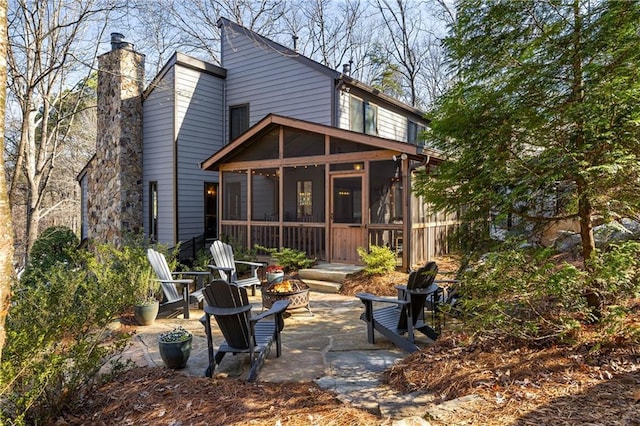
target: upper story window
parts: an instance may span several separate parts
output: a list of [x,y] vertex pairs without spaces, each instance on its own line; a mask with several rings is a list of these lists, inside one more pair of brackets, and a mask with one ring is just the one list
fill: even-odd
[[233,140],[246,131],[249,127],[249,104],[243,104],[241,105],[235,105],[229,107],[229,124],[230,128],[229,135],[229,140]]
[[372,135],[377,135],[377,123],[378,107],[374,105],[353,96],[350,96],[350,130],[364,133]]
[[420,124],[416,123],[412,121],[408,121],[407,143],[419,144],[421,137],[421,133],[425,131],[426,127]]

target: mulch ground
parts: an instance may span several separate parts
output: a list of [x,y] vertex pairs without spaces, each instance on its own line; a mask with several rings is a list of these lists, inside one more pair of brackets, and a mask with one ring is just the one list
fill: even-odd
[[[600,338],[586,326],[579,346],[523,347],[507,342],[475,339],[453,331],[447,332],[433,345],[411,355],[385,373],[387,385],[404,392],[423,391],[433,393],[441,402],[468,395],[478,396],[475,400],[449,418],[429,419],[432,425],[464,424],[472,425],[640,425],[640,347],[621,341],[599,345]],[[332,394],[311,383],[298,384],[246,383],[233,379],[192,378],[164,368],[136,368],[120,375],[113,380],[88,392],[57,420],[57,425],[96,424],[177,425],[221,424],[228,425],[361,425],[392,424],[388,420],[342,403]],[[374,279],[360,275],[345,284],[342,291],[346,294],[366,291],[376,294],[396,295],[393,285],[405,282],[407,275],[399,272]],[[455,271],[455,258],[438,259],[440,271]],[[640,321],[640,302],[636,314],[632,321]]]

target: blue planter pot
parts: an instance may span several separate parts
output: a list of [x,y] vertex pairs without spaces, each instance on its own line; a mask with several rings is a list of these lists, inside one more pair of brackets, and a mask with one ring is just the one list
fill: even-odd
[[185,367],[190,356],[192,345],[192,335],[187,340],[179,342],[165,342],[159,341],[159,350],[163,361],[168,368],[175,369],[180,369]]

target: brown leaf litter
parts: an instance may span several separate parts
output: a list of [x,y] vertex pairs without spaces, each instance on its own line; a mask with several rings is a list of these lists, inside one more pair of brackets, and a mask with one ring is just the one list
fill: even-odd
[[[434,345],[408,356],[384,374],[389,387],[406,392],[432,392],[440,402],[471,395],[477,397],[459,409],[434,417],[426,416],[432,425],[640,425],[640,347],[621,341],[600,346],[601,338],[585,326],[580,345],[536,347],[486,339],[481,341],[448,329]],[[58,425],[95,424],[178,425],[222,424],[229,425],[363,425],[392,424],[389,420],[342,403],[330,392],[321,389],[313,383],[247,383],[231,378],[214,379],[189,377],[166,368],[136,368],[89,392],[58,420]],[[367,277],[360,274],[344,285],[343,292],[348,295],[363,291],[392,296],[396,294],[393,285],[405,283],[407,274],[395,273],[385,277]],[[440,271],[455,271],[455,261],[439,261]]]

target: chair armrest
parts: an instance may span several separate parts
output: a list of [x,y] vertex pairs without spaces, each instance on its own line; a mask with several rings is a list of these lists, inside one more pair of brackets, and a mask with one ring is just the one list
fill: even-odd
[[247,261],[237,260],[233,261],[236,263],[260,267],[265,265],[263,263]]
[[261,267],[265,265],[262,263],[246,261],[235,260],[234,263],[238,264],[242,264],[247,265],[254,267]]
[[375,302],[390,303],[398,305],[406,305],[410,303],[405,300],[400,300],[396,298],[388,298],[376,296],[372,294],[368,293],[357,293],[356,296],[364,302],[366,301],[371,302]]
[[396,288],[397,292],[397,298],[400,299],[405,299],[405,295],[407,287],[406,285],[395,285],[394,288]]
[[270,309],[261,313],[250,319],[251,322],[255,322],[259,321],[264,318],[275,314],[280,314],[285,311],[290,302],[289,300],[279,300],[275,301]]
[[444,280],[434,280],[435,283],[439,283],[454,284],[459,284],[460,282],[459,280],[451,279],[446,279]]
[[442,290],[441,286],[440,288],[435,282],[428,286],[430,287],[420,289],[406,290],[409,294],[427,294],[435,293]]
[[179,272],[172,272],[171,274],[175,276],[186,275],[196,276],[200,275],[209,274],[211,273],[208,271],[183,271]]
[[220,270],[229,274],[234,270],[234,268],[228,267],[220,267],[216,265],[208,265],[208,267],[214,270]]
[[159,279],[155,279],[155,281],[160,282],[174,283],[181,284],[189,284],[193,283],[193,279],[177,279],[167,280]]

